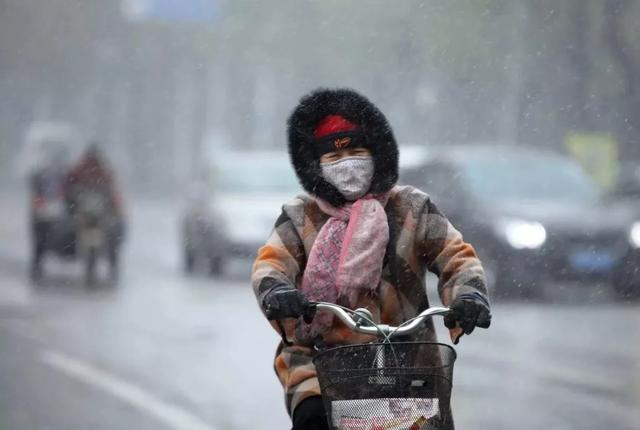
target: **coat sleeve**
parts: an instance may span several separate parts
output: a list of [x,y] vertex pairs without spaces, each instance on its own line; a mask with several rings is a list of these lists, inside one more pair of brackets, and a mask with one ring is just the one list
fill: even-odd
[[423,259],[429,270],[439,277],[438,292],[442,302],[445,306],[449,306],[455,297],[464,293],[479,293],[487,299],[487,294],[484,271],[473,247],[464,241],[461,235],[428,197],[421,211],[416,228],[416,248],[419,258]]
[[284,208],[276,222],[273,230],[265,245],[260,248],[253,266],[252,277],[252,285],[260,307],[264,312],[263,302],[265,297],[273,288],[284,284],[295,287],[304,267],[305,259],[305,254],[303,242],[294,224]]
[[[275,287],[284,284],[297,288],[306,264],[306,255],[303,242],[298,229],[295,221],[291,218],[303,219],[303,203],[300,199],[284,206],[282,211],[266,244],[259,249],[257,257],[253,266],[252,281],[254,292],[261,308],[264,312],[263,299]],[[275,370],[285,390],[287,410],[292,415],[297,406],[308,397],[320,395],[320,389],[312,359],[314,354],[312,349],[294,343],[295,337],[295,329],[297,320],[289,318],[281,322],[270,322],[272,326],[283,339],[278,348],[274,365]]]

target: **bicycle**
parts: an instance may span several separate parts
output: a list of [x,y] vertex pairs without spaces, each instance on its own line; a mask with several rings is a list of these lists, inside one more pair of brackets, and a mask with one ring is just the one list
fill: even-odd
[[315,366],[330,427],[335,430],[443,430],[452,428],[453,424],[450,407],[453,367],[456,356],[455,350],[449,345],[433,342],[409,341],[392,342],[393,338],[409,335],[419,329],[426,318],[449,314],[449,308],[431,307],[397,327],[375,323],[370,312],[363,308],[352,310],[331,303],[317,302],[311,304],[317,310],[326,310],[331,312],[353,331],[381,337],[383,342],[343,345],[320,350],[313,360]]

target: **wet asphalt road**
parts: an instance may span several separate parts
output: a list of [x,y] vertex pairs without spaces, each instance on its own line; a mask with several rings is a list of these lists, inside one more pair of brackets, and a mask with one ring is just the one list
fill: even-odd
[[[125,271],[118,287],[87,289],[80,281],[78,266],[51,261],[49,281],[34,287],[25,278],[28,251],[23,201],[4,196],[0,204],[3,216],[0,222],[0,429],[163,429],[228,430],[253,429],[280,430],[289,428],[278,383],[270,366],[278,338],[259,313],[248,283],[247,262],[235,262],[224,278],[212,279],[203,275],[187,276],[181,273],[176,208],[169,205],[149,202],[130,208],[131,231],[125,254]],[[458,429],[477,430],[528,429],[607,429],[636,430],[640,428],[640,306],[613,302],[606,288],[591,288],[587,297],[577,300],[576,285],[556,303],[495,303],[493,327],[464,338],[457,348],[459,358],[456,364],[453,404]]]

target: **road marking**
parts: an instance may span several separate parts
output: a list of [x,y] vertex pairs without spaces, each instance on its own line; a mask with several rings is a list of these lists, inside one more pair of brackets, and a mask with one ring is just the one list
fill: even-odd
[[177,406],[161,400],[142,388],[120,379],[83,361],[52,350],[42,350],[40,357],[41,361],[47,365],[69,376],[103,391],[123,401],[163,423],[169,428],[183,430],[218,430],[191,413]]

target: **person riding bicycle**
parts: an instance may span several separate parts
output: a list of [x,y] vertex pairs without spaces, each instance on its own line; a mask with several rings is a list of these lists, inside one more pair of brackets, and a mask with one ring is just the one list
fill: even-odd
[[[444,320],[455,344],[463,334],[470,334],[476,327],[489,328],[491,316],[483,268],[473,248],[438,209],[428,194],[408,185],[398,186],[398,148],[390,126],[385,117],[367,98],[350,89],[318,89],[302,98],[288,120],[288,149],[295,172],[308,195],[301,195],[286,203],[266,244],[260,248],[253,266],[252,285],[261,309],[282,338],[277,350],[274,367],[285,392],[287,410],[292,419],[293,429],[329,429],[312,360],[317,348],[370,341],[365,335],[352,334],[338,319],[319,311],[315,317],[309,314],[309,301],[333,302],[353,309],[360,307],[368,308],[376,320],[385,324],[397,325],[415,316],[429,306],[425,285],[426,270],[439,276],[438,290],[442,303],[453,310]],[[436,341],[434,323],[427,321],[422,329],[409,340]]]

